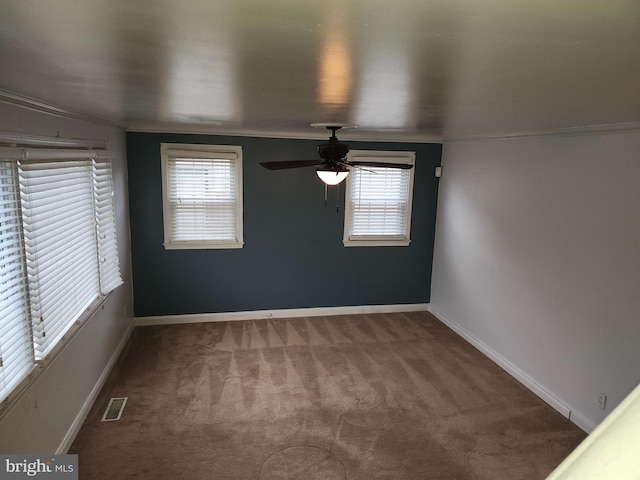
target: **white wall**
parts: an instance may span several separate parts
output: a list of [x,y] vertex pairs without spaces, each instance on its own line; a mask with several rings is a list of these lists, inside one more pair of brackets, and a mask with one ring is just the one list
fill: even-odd
[[[453,141],[444,144],[443,159],[444,174],[440,187],[432,285],[431,310],[517,376],[562,412],[571,412],[571,420],[590,432],[640,381],[640,132]],[[599,393],[609,395],[605,411],[597,407]]]
[[120,265],[124,283],[113,292],[94,316],[88,320],[80,331],[19,399],[0,418],[0,453],[29,453],[40,454],[66,451],[83,420],[103,378],[129,335],[133,325],[130,253],[125,140],[124,131],[119,128],[63,118],[7,104],[0,102],[0,131],[25,134],[67,138],[108,140],[108,148],[115,153],[113,160],[113,168]]

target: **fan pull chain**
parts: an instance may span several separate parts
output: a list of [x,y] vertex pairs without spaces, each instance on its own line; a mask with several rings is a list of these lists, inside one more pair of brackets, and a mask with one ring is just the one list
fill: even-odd
[[[336,187],[336,213],[339,213],[339,205],[340,195],[339,193],[340,189],[340,185],[339,183]],[[324,203],[325,207],[327,206],[328,202],[328,184],[324,184]]]

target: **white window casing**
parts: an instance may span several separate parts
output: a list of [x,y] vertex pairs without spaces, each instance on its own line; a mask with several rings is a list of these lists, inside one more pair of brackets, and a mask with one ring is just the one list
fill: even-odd
[[240,146],[228,146],[185,144],[163,144],[161,146],[163,201],[164,242],[165,249],[192,249],[243,248],[242,151]]
[[[70,331],[86,320],[110,292],[122,283],[119,271],[110,160],[105,152],[85,150],[1,148],[0,153],[0,265],[0,350],[0,402],[40,364],[58,351]],[[17,350],[23,353],[15,357]]]
[[379,167],[350,168],[351,172],[347,178],[345,200],[345,219],[343,243],[346,246],[408,246],[410,242],[413,184],[415,165],[415,152],[371,151],[350,151],[348,161],[358,161],[413,164],[413,169],[402,169]]

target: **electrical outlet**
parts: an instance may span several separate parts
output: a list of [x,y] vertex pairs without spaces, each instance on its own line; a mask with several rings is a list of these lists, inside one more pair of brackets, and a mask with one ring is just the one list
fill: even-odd
[[600,393],[597,401],[598,407],[604,410],[606,406],[607,397],[606,394],[602,393]]

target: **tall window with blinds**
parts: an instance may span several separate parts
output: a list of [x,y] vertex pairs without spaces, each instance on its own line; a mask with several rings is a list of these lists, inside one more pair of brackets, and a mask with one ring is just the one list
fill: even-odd
[[[414,169],[400,169],[368,166],[364,168],[352,168],[347,180],[346,190],[345,221],[343,242],[345,246],[407,246],[410,242],[410,234]],[[352,151],[349,155],[349,161],[359,161],[415,164],[415,152],[396,152]]]
[[4,399],[16,386],[22,382],[35,367],[32,342],[27,279],[22,235],[19,193],[15,162],[0,160],[0,401]]
[[89,316],[106,295],[122,283],[119,271],[110,160],[96,151],[83,151],[2,148],[0,154],[0,317],[0,401],[6,398],[17,385],[21,383],[38,364],[44,362],[62,345],[67,334]]
[[185,144],[162,144],[161,149],[163,180],[164,247],[169,249],[241,248],[243,244],[242,201],[242,156],[241,147]]

